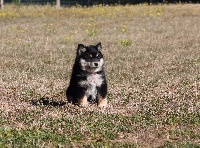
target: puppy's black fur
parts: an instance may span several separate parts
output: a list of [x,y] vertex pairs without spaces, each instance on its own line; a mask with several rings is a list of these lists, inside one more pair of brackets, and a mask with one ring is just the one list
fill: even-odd
[[78,45],[75,62],[74,64],[70,82],[69,86],[67,89],[66,94],[68,101],[68,102],[82,106],[86,106],[89,100],[89,102],[97,102],[99,107],[106,107],[107,103],[107,85],[105,73],[104,68],[104,59],[102,53],[102,48],[101,43],[98,43],[95,47],[95,45],[84,46],[86,45],[80,44]]

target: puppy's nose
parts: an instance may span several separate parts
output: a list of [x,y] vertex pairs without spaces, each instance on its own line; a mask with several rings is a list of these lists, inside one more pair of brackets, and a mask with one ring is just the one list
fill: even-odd
[[96,63],[95,61],[94,65],[95,67],[99,67],[99,63]]

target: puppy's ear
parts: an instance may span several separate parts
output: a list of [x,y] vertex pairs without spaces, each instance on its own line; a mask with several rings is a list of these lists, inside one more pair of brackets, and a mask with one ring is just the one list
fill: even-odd
[[100,41],[96,46],[99,51],[103,50],[102,49],[102,46]]
[[77,56],[78,54],[80,56],[84,51],[85,53],[86,49],[84,45],[82,44],[78,44],[77,52]]

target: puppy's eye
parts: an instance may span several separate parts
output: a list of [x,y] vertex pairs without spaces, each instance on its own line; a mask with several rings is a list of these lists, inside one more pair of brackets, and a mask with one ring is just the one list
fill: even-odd
[[86,53],[85,58],[91,59],[89,58],[92,58],[92,54],[87,54]]
[[100,55],[97,53],[96,56],[97,57]]

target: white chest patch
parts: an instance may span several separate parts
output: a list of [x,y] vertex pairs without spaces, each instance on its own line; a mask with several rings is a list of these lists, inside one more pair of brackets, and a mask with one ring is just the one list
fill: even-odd
[[79,82],[79,85],[83,87],[86,87],[87,88],[86,92],[86,96],[92,96],[93,101],[94,100],[96,99],[97,91],[97,87],[102,85],[103,81],[102,76],[99,74],[92,74],[87,76],[87,80],[86,80]]

